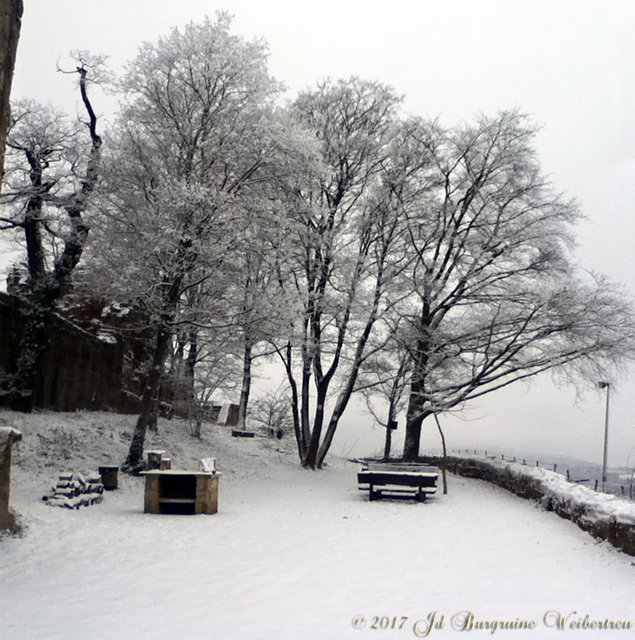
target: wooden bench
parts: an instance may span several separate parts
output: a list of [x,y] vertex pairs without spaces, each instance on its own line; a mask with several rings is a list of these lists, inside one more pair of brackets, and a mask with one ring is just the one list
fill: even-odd
[[369,491],[369,500],[375,500],[385,494],[396,496],[413,497],[418,501],[423,502],[427,496],[436,493],[438,478],[438,468],[426,465],[411,463],[396,464],[376,463],[367,463],[358,474],[359,491]]

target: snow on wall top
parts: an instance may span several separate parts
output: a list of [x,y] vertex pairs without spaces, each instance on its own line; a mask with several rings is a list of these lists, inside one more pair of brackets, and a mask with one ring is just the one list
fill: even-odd
[[0,450],[3,450],[7,445],[22,439],[22,436],[21,432],[11,427],[0,427]]
[[595,491],[586,486],[568,481],[566,477],[556,472],[540,467],[533,467],[516,462],[512,462],[495,459],[487,459],[487,464],[502,470],[506,470],[519,477],[530,478],[540,485],[545,496],[566,503],[572,508],[578,506],[584,508],[587,516],[599,519],[607,519],[614,518],[616,521],[635,525],[635,503],[618,496]]

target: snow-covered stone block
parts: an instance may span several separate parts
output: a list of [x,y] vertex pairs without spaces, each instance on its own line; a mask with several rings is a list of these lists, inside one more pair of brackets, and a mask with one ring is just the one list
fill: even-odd
[[0,529],[7,529],[12,527],[15,522],[15,518],[11,512],[9,507],[10,497],[11,471],[11,450],[13,445],[22,439],[22,434],[17,430],[10,427],[0,427]]

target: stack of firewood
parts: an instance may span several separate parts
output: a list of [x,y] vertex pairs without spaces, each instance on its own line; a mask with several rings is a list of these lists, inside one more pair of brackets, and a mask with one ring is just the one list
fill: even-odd
[[101,503],[103,499],[102,495],[104,490],[100,475],[95,473],[85,477],[79,473],[75,474],[71,473],[61,473],[57,484],[52,490],[50,494],[44,496],[43,499],[48,505],[64,507],[74,509],[78,509],[82,506],[86,506]]

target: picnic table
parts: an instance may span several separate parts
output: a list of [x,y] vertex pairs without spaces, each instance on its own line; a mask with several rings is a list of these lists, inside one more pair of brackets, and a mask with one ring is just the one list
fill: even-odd
[[220,472],[203,470],[199,471],[175,470],[151,470],[140,473],[145,477],[145,495],[144,512],[154,514],[215,514],[218,509],[218,491]]

